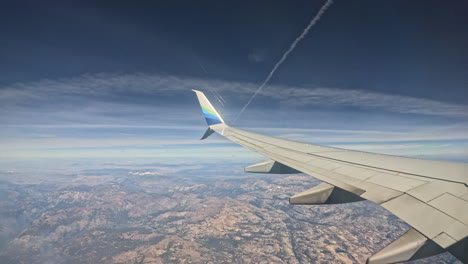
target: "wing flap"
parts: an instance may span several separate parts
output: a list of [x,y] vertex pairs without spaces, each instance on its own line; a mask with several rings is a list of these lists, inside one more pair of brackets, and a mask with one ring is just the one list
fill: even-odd
[[443,232],[434,238],[433,241],[439,245],[443,248],[447,248],[456,243],[457,242],[456,240],[445,233]]
[[460,210],[460,208],[468,208],[468,202],[464,200],[450,194],[446,193],[428,202],[428,204],[434,207],[448,215],[452,217],[457,219],[465,225],[468,225],[468,211],[464,210]]
[[455,239],[455,242],[468,235],[468,227],[454,218],[431,206],[407,194],[405,194],[382,204],[382,206],[396,215],[429,238],[432,239],[444,232]]
[[433,199],[445,193],[449,193],[453,195],[462,199],[464,195],[468,195],[468,189],[462,184],[437,180],[431,182],[424,185],[419,186],[408,191],[407,193],[420,200],[424,202],[428,202]]

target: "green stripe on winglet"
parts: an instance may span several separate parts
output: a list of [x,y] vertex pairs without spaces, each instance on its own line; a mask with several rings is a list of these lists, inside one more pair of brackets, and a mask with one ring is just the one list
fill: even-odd
[[204,110],[213,115],[217,116],[217,114],[213,111],[206,108],[202,106],[201,106]]

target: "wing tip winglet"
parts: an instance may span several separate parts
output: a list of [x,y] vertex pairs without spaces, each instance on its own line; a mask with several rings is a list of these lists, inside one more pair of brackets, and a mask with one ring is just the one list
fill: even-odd
[[207,123],[209,127],[210,126],[218,124],[226,124],[221,116],[216,110],[211,103],[207,98],[203,92],[196,90],[192,89],[192,91],[196,93],[199,103],[201,107]]

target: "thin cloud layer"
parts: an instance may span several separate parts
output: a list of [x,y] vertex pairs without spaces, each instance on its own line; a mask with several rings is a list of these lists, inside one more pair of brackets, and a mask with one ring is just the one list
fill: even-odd
[[[25,102],[41,102],[59,99],[91,99],[102,100],[106,98],[120,100],[130,94],[142,96],[165,94],[180,94],[195,89],[208,91],[213,89],[226,95],[226,101],[236,101],[249,95],[256,89],[256,84],[242,82],[202,79],[154,74],[135,73],[137,74],[107,74],[85,75],[74,78],[52,80],[48,79],[29,83],[18,83],[0,88],[0,102],[4,110],[6,106],[17,106]],[[399,113],[403,113],[464,118],[468,117],[468,106],[420,98],[372,92],[363,90],[356,90],[316,87],[299,87],[279,85],[272,85],[258,93],[262,96],[276,100],[293,107],[324,106],[348,106],[366,109],[374,109]]]

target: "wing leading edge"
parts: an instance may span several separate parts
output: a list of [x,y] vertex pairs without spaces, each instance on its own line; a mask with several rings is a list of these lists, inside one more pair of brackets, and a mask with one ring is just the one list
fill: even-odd
[[293,173],[299,171],[310,175],[325,182],[313,188],[290,198],[290,204],[327,204],[353,202],[366,199],[379,204],[412,226],[409,231],[386,247],[369,258],[367,263],[393,263],[422,258],[448,251],[466,264],[468,260],[468,164],[464,163],[426,160],[355,151],[296,142],[250,132],[228,126],[201,91],[195,91],[203,110],[209,109],[214,116],[209,117],[221,122],[215,123],[207,119],[209,128],[202,139],[215,132],[234,142],[261,154],[270,160],[247,167],[246,172],[275,173]]

